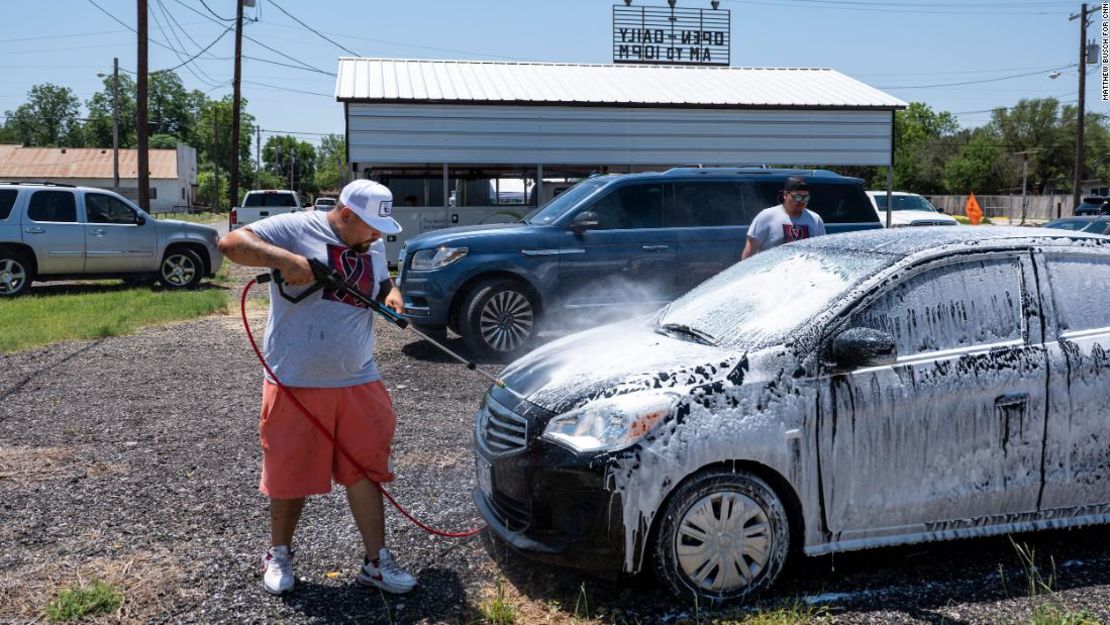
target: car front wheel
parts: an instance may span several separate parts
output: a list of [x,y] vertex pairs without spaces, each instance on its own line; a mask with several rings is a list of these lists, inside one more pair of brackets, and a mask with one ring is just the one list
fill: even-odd
[[181,248],[172,250],[165,255],[159,270],[159,282],[168,289],[192,289],[197,287],[201,281],[203,270],[203,264],[199,256],[192,250]]
[[511,360],[522,355],[529,349],[537,333],[538,307],[534,297],[521,282],[510,279],[498,279],[478,285],[471,291],[462,307],[461,333],[468,347],[481,358],[502,362]]
[[790,526],[785,508],[773,489],[761,478],[744,471],[719,470],[702,473],[679,488],[667,505],[654,547],[656,574],[680,598],[696,597],[713,603],[746,601],[770,586],[782,570],[790,548]]
[[30,264],[24,255],[17,252],[0,251],[0,297],[14,297],[26,293],[29,289],[33,279],[33,275]]

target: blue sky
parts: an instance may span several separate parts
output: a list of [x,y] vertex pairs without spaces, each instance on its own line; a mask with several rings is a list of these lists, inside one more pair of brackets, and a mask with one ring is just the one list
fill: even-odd
[[[988,108],[1012,105],[1021,98],[1054,96],[1066,102],[1077,98],[1076,67],[1079,25],[1067,17],[1079,9],[1079,3],[1056,0],[757,0],[722,0],[720,8],[732,10],[732,62],[733,66],[830,67],[908,101],[924,101],[936,109],[956,112],[963,126],[977,126],[989,119]],[[291,58],[325,72],[306,71],[250,59],[244,61],[244,81],[243,93],[263,130],[312,133],[343,132],[342,106],[332,98],[337,57],[347,53],[292,21],[278,6],[348,48],[364,56],[611,63],[611,5],[609,0],[278,0],[257,0],[258,8],[248,8],[246,34],[278,52],[244,40],[244,55],[292,64]],[[72,88],[82,102],[100,88],[98,72],[109,72],[114,55],[127,70],[136,68],[135,35],[104,12],[131,26],[135,25],[135,0],[65,0],[34,2],[5,2],[8,24],[19,24],[0,37],[0,111],[16,108],[34,83],[51,82]],[[150,0],[150,37],[157,41],[188,52],[183,57],[157,44],[150,47],[150,70],[174,67],[214,40],[224,29],[199,0]],[[230,92],[234,33],[228,33],[208,50],[215,59],[202,58],[178,72],[188,88],[202,89],[217,97]],[[1097,72],[1091,71],[1087,83],[1088,110],[1110,113],[1110,106],[1099,101]],[[205,0],[213,12],[225,17],[234,17],[234,0]],[[708,8],[710,0],[678,0],[678,6]],[[1060,67],[1061,77],[1049,79],[1051,69]]]

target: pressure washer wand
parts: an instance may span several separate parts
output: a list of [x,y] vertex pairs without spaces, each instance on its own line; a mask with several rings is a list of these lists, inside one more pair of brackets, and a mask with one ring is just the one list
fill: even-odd
[[346,281],[339,272],[315,259],[308,259],[311,268],[316,281],[310,288],[297,296],[288,295],[284,289],[284,280],[279,270],[274,270],[270,273],[257,275],[256,280],[259,284],[268,282],[272,279],[277,284],[280,295],[289,301],[295,303],[301,301],[316,291],[325,288],[333,289],[350,296],[380,315],[399,328],[409,330],[472,370],[487,378],[495,385],[522,399],[520,395],[507,387],[504,381],[479,368],[475,362],[468,360],[426,334],[388,307],[376,301]]

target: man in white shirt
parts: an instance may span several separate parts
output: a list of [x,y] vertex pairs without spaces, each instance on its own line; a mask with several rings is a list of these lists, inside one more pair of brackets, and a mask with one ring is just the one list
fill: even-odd
[[816,213],[807,209],[811,193],[804,178],[799,176],[793,176],[787,179],[784,187],[782,204],[765,209],[758,214],[748,228],[745,246],[740,260],[745,260],[755,254],[782,244],[826,234],[825,226],[820,216]]

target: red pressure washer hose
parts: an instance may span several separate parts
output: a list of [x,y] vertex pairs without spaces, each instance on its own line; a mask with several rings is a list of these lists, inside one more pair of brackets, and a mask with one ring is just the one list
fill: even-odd
[[441,530],[427,525],[416,518],[397,502],[391,494],[378,482],[372,479],[368,470],[353,458],[350,454],[320,422],[299,400],[288,387],[284,386],[270,368],[255,341],[246,314],[246,299],[249,291],[256,283],[256,279],[251,279],[244,288],[241,297],[241,317],[251,346],[260,363],[278,388],[287,395],[300,410],[338,451],[342,454],[345,459],[360,470],[381,493],[398,511],[415,525],[431,534],[451,538],[461,538],[473,536],[481,532],[484,526],[480,526],[463,532],[453,532]]

